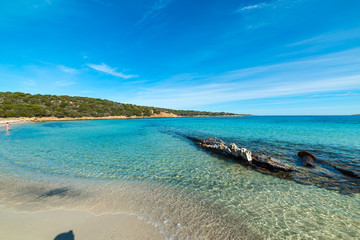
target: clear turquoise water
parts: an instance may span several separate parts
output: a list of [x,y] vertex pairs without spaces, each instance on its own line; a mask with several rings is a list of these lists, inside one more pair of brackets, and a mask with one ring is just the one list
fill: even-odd
[[[9,135],[1,133],[0,168],[2,203],[6,205],[15,202],[17,206],[42,206],[90,209],[95,212],[127,212],[146,219],[158,227],[167,239],[185,239],[236,239],[240,236],[250,236],[271,239],[349,239],[360,238],[360,207],[359,180],[345,176],[331,166],[339,164],[360,173],[360,116],[309,116],[285,117],[201,118],[112,120],[57,122],[31,124],[14,127]],[[204,152],[183,136],[207,137],[215,136],[253,150],[271,155],[298,168],[299,172],[293,174],[291,181],[257,172],[228,159]],[[319,158],[316,169],[305,169],[297,157],[298,150],[309,150]],[[39,198],[46,190],[66,188],[64,194]]]

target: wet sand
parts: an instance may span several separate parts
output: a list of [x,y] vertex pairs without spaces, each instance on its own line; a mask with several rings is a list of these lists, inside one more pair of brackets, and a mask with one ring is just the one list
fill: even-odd
[[[109,214],[95,215],[87,211],[75,210],[53,210],[36,212],[32,213],[26,212],[17,212],[0,207],[0,240],[27,240],[31,239],[44,240],[50,240],[54,239],[58,236],[59,239],[74,239],[79,240],[83,239],[92,240],[112,240],[122,239],[133,240],[152,239],[150,240],[164,239],[157,229],[157,228],[136,217],[122,214]],[[67,238],[59,238],[61,233],[61,237]]]

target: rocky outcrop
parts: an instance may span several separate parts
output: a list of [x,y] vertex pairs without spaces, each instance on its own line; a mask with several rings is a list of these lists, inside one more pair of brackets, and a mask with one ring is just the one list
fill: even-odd
[[251,163],[252,161],[252,155],[251,151],[250,151],[245,148],[239,148],[235,143],[231,143],[230,146],[232,156],[236,157],[234,158],[239,158],[243,159],[248,162]]
[[303,151],[298,152],[298,154],[299,158],[303,160],[304,162],[304,166],[307,167],[315,167],[315,165],[316,157],[311,153],[307,151],[301,150]]
[[245,148],[240,148],[234,143],[229,144],[231,145],[226,145],[225,142],[220,139],[216,138],[200,139],[189,137],[187,138],[191,139],[197,145],[208,151],[215,152],[238,160],[247,165],[264,168],[271,171],[282,171],[289,172],[295,169],[289,165],[278,160],[272,158],[272,157],[260,154],[257,154]]
[[[192,140],[196,145],[207,151],[222,155],[228,158],[234,159],[243,165],[249,166],[252,169],[259,172],[294,181],[301,184],[311,184],[331,190],[337,191],[342,194],[347,194],[360,193],[360,183],[358,180],[360,177],[360,172],[358,168],[354,168],[350,165],[344,164],[340,164],[337,162],[332,164],[323,159],[315,157],[313,154],[306,151],[299,151],[298,156],[304,160],[304,164],[311,164],[314,166],[316,160],[319,167],[317,168],[311,168],[291,166],[285,163],[266,155],[255,152],[248,149],[239,147],[234,143],[229,144],[218,138],[213,138],[201,139],[178,133],[179,136]],[[276,153],[278,152],[275,147],[272,152]],[[296,159],[288,159],[294,162],[296,165]],[[341,178],[339,173],[340,173],[347,177]],[[335,175],[332,174],[331,169],[335,170]]]

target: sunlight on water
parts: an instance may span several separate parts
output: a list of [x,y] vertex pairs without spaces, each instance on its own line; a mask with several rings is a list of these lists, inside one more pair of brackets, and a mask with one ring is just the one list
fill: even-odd
[[[190,238],[238,239],[243,238],[298,239],[311,238],[322,239],[349,239],[360,238],[360,193],[344,194],[340,191],[330,191],[331,187],[319,185],[306,185],[260,173],[225,158],[206,153],[180,134],[200,137],[217,136],[245,147],[272,155],[295,166],[302,168],[296,157],[297,151],[303,149],[310,150],[322,158],[317,169],[326,170],[326,163],[346,163],[359,171],[360,129],[360,117],[251,117],[246,118],[194,118],[53,122],[26,125],[14,128],[10,135],[0,135],[0,159],[1,203],[20,209],[30,210],[47,207],[57,207],[85,209],[98,213],[111,212],[124,212],[137,215],[156,225],[167,238]],[[358,184],[358,180],[348,179],[329,167],[329,175],[346,184]]]

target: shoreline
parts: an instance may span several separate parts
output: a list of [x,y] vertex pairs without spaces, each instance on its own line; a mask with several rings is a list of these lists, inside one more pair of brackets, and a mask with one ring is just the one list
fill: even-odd
[[[109,193],[108,189],[104,189],[104,182],[91,181],[92,191],[86,192],[87,188],[83,184],[89,186],[89,179],[81,179],[71,180],[71,184],[67,179],[50,176],[46,177],[42,176],[42,180],[36,179],[23,178],[18,176],[4,175],[0,175],[0,190],[3,194],[0,199],[0,240],[22,240],[35,239],[39,240],[60,239],[67,239],[71,240],[78,239],[100,240],[115,239],[144,240],[155,240],[166,239],[158,224],[154,223],[143,217],[143,215],[133,211],[121,204],[114,208],[105,208],[103,206],[112,205],[111,198],[103,199],[103,195],[101,196],[94,194],[100,190],[103,194]],[[60,189],[64,186],[70,189],[64,196],[61,192],[54,195],[44,197],[40,194],[48,192],[54,189]],[[115,198],[124,202],[125,199],[119,196]],[[68,232],[72,230],[73,238]]]
[[149,239],[159,240],[164,238],[156,227],[133,215],[120,214],[120,213],[96,215],[88,211],[80,210],[70,210],[60,209],[31,212],[18,212],[14,210],[7,209],[0,205],[0,239],[9,239],[20,240],[35,239],[42,240],[55,239],[57,236],[62,239],[127,239],[131,240],[140,239]]
[[0,123],[4,123],[8,122],[14,124],[14,123],[29,122],[39,122],[60,121],[66,121],[87,120],[106,120],[127,119],[133,119],[154,118],[175,118],[180,117],[174,114],[162,113],[158,114],[156,114],[149,116],[133,116],[129,117],[125,116],[118,116],[96,117],[75,117],[77,118],[67,117],[62,118],[54,117],[24,117],[4,118],[0,118]]
[[0,124],[6,124],[4,123],[8,122],[11,124],[31,123],[41,122],[60,121],[71,121],[92,120],[106,120],[129,119],[145,119],[168,118],[172,118],[195,117],[239,117],[254,116],[252,115],[239,114],[237,115],[226,115],[216,116],[206,115],[184,116],[180,116],[170,113],[166,113],[162,112],[162,113],[149,116],[118,116],[96,117],[75,117],[77,118],[67,117],[62,118],[54,117],[28,117],[0,118]]
[[[0,199],[0,240],[54,239],[57,235],[73,230],[76,239],[102,240],[115,239],[143,240],[148,239],[221,239],[260,239],[260,234],[250,225],[235,215],[223,209],[213,201],[209,200],[203,201],[203,198],[173,186],[165,185],[161,183],[119,181],[113,181],[93,179],[75,179],[71,180],[50,176],[44,178],[40,181],[33,179],[11,178],[4,178],[0,177],[0,189],[4,193],[5,199]],[[218,222],[218,216],[222,216],[222,221]],[[64,192],[60,192],[63,189],[69,189]],[[49,193],[52,196],[43,196]]]

